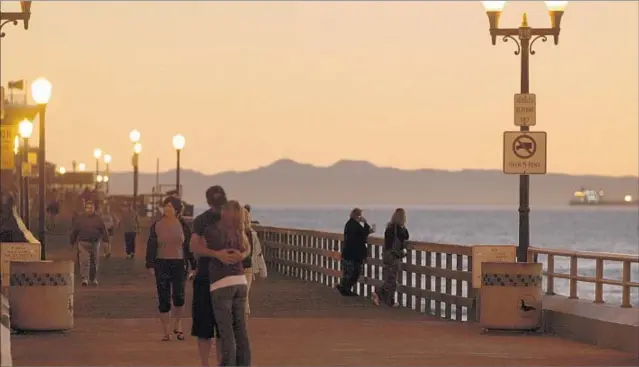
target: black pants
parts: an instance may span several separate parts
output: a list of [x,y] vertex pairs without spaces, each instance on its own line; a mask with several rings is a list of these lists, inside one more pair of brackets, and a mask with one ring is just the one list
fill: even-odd
[[126,232],[124,233],[125,245],[125,251],[127,255],[135,254],[136,237],[137,233],[135,232]]
[[191,335],[200,339],[208,339],[219,338],[219,333],[212,305],[209,279],[199,279],[196,277],[193,282],[192,318],[192,324]]
[[344,260],[341,261],[343,276],[340,282],[340,288],[346,291],[351,291],[353,287],[357,282],[362,273],[363,269],[363,261],[358,261]]
[[184,306],[185,300],[185,286],[186,274],[185,261],[180,259],[157,259],[155,266],[155,274],[158,299],[158,308],[160,313],[168,313],[171,309],[171,298],[175,307],[179,307]]

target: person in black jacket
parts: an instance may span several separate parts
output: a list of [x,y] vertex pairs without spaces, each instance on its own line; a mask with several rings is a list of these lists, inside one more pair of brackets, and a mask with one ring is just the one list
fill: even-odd
[[336,288],[343,296],[356,296],[357,294],[351,290],[357,282],[362,272],[364,262],[368,254],[367,247],[367,240],[369,235],[375,231],[374,224],[372,228],[363,216],[363,211],[359,208],[355,208],[351,211],[349,220],[346,222],[344,230],[344,239],[341,256],[341,263],[343,272],[343,276],[339,284]]
[[395,296],[402,260],[406,255],[406,247],[409,237],[409,233],[405,226],[406,222],[406,214],[404,209],[397,208],[386,228],[384,238],[384,248],[382,254],[383,265],[382,269],[383,283],[382,287],[373,293],[373,302],[378,306],[381,301],[390,306],[396,306],[395,300]]

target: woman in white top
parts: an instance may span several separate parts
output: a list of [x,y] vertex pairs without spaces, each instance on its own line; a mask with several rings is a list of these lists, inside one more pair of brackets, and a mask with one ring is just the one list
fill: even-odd
[[243,208],[245,230],[251,246],[251,254],[243,262],[247,282],[246,315],[250,314],[249,300],[250,290],[252,282],[256,275],[263,279],[267,277],[267,269],[259,239],[256,231],[252,228],[252,224],[250,212],[245,208]]

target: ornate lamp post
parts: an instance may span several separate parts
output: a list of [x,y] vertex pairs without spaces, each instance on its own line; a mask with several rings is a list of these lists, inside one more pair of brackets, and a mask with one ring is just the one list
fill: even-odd
[[99,161],[102,156],[102,152],[101,149],[97,148],[93,150],[93,155],[95,159],[95,176],[96,174],[95,189],[97,190],[99,186],[99,182],[97,179],[97,178],[99,175]]
[[[106,154],[104,155],[105,169],[105,177],[108,178],[110,173],[109,167],[111,160],[112,162],[112,157],[110,154]],[[104,180],[104,181],[106,185],[106,193],[108,196],[109,192],[109,183],[108,179],[106,180]]]
[[133,167],[133,209],[137,214],[137,210],[138,182],[138,163],[139,155],[142,150],[142,146],[140,142],[141,135],[139,131],[134,129],[130,132],[129,137],[133,145],[132,165]]
[[13,25],[17,25],[19,20],[22,20],[24,25],[24,29],[27,30],[29,25],[29,22],[31,14],[31,1],[20,1],[21,12],[0,12],[0,39],[7,35],[1,31],[2,27],[8,23],[12,23]]
[[174,136],[172,141],[174,149],[176,150],[176,190],[181,198],[180,177],[180,154],[185,145],[185,139],[183,135],[179,134]]
[[[501,37],[504,42],[513,41],[517,47],[514,55],[519,55],[521,60],[520,89],[520,94],[529,94],[529,56],[534,54],[533,45],[538,40],[546,42],[549,35],[553,37],[555,45],[559,43],[560,25],[563,14],[568,1],[545,1],[548,9],[551,22],[551,28],[533,28],[528,25],[527,16],[524,12],[521,25],[517,28],[499,28],[499,19],[507,1],[482,1],[489,19],[489,29],[493,46],[495,45],[497,37]],[[526,263],[530,239],[529,216],[530,211],[529,202],[529,195],[530,187],[529,175],[520,175],[519,194],[519,243],[517,251],[517,261]],[[525,132],[529,131],[529,126],[521,126],[520,131]]]
[[[19,134],[23,140],[22,168],[28,164],[29,138],[31,138],[33,131],[33,123],[27,119],[24,119],[19,125]],[[24,224],[28,229],[30,226],[30,216],[29,193],[29,175],[22,177],[22,185],[21,190],[23,194],[22,197],[22,208]],[[22,175],[22,171],[20,174]]]
[[39,108],[39,150],[38,159],[39,199],[39,240],[41,244],[41,260],[46,260],[46,247],[45,243],[46,227],[45,223],[46,217],[46,166],[46,136],[45,132],[46,124],[46,107],[50,100],[52,92],[52,86],[50,82],[44,78],[37,78],[31,85],[31,90],[32,98]]

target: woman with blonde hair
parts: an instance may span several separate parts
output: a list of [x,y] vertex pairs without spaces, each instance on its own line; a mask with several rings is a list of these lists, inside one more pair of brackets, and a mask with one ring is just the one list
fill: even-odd
[[[216,258],[211,258],[208,264],[211,301],[219,335],[219,344],[220,366],[251,366],[251,350],[246,325],[246,305],[248,286],[244,268],[242,263],[226,264]],[[214,225],[210,225],[205,229],[204,238],[209,249],[217,251],[226,251],[230,253],[241,253],[245,258],[250,252],[250,244],[244,224],[244,212],[238,201],[232,200],[222,206],[220,221]]]
[[406,247],[409,237],[409,233],[405,226],[406,222],[406,214],[404,208],[397,208],[393,214],[390,221],[387,225],[384,235],[384,246],[382,254],[383,265],[382,269],[383,283],[382,287],[374,292],[372,296],[374,304],[379,305],[381,301],[390,306],[396,306],[395,297],[402,259],[406,256]]
[[247,283],[246,314],[249,315],[250,311],[249,298],[252,282],[256,275],[263,279],[267,277],[267,267],[264,259],[260,242],[257,233],[253,228],[250,212],[245,206],[243,209],[245,231],[251,247],[251,252],[243,262]]

